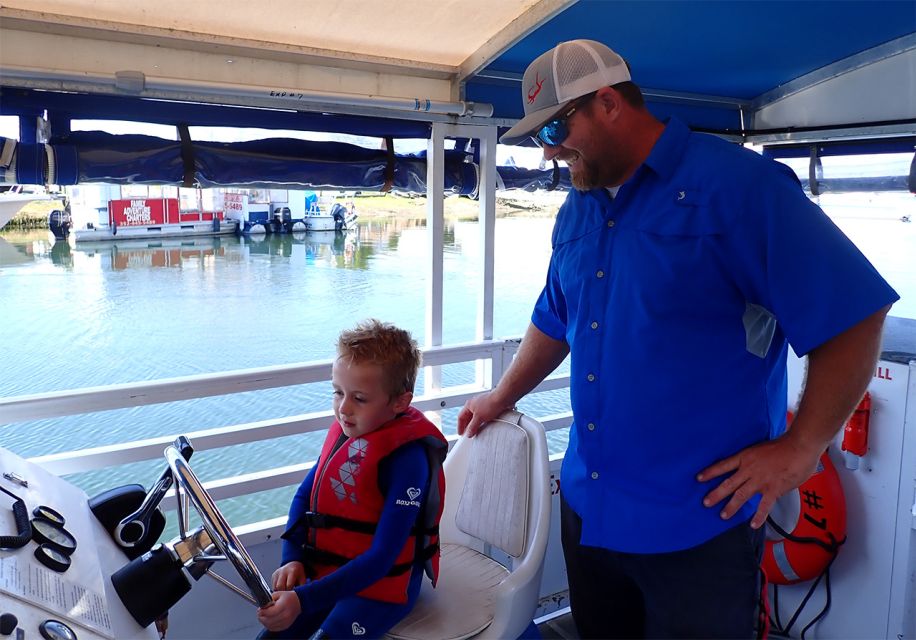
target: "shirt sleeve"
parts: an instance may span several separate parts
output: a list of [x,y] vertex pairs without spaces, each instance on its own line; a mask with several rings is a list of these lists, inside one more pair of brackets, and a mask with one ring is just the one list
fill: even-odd
[[548,271],[547,281],[536,303],[531,318],[532,323],[543,333],[556,340],[566,341],[566,309],[565,302],[554,265],[554,260],[552,257]]
[[822,210],[805,196],[797,179],[788,167],[775,162],[764,175],[758,175],[757,188],[747,191],[744,205],[750,214],[741,218],[730,231],[731,261],[749,301],[764,307],[774,315],[781,329],[797,354],[803,355],[900,298],[865,257]]
[[[317,463],[311,469],[297,490],[292,500],[287,521],[287,531],[298,520],[301,515],[309,510],[309,502],[317,467]],[[301,561],[302,549],[293,542],[285,539],[282,541],[281,560],[281,566],[293,561]]]
[[353,595],[366,588],[385,576],[394,565],[400,552],[411,533],[420,509],[403,498],[411,488],[422,487],[426,496],[429,482],[429,469],[424,445],[420,443],[411,443],[397,450],[379,466],[379,483],[386,497],[385,504],[371,545],[369,549],[335,571],[320,579],[295,588],[301,604],[303,613],[312,613],[330,608],[340,599]]

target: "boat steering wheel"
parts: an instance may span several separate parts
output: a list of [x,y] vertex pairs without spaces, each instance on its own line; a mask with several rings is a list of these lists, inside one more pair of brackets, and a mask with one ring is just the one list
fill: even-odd
[[165,450],[164,454],[172,472],[176,487],[176,495],[178,499],[179,528],[183,539],[187,538],[186,523],[189,501],[200,516],[202,526],[209,535],[213,544],[223,556],[207,556],[205,560],[228,560],[247,587],[247,593],[212,571],[207,570],[208,574],[241,596],[260,607],[272,603],[271,589],[254,562],[217,507],[213,500],[204,488],[177,447],[170,445]]

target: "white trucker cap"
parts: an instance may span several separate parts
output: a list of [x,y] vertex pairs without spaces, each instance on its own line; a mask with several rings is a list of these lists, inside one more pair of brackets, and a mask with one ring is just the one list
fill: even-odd
[[624,59],[601,42],[579,39],[560,43],[534,60],[527,68],[522,81],[522,97],[525,116],[500,138],[502,144],[516,144],[535,134],[545,123],[553,118],[569,101],[602,88],[630,80],[630,74]]

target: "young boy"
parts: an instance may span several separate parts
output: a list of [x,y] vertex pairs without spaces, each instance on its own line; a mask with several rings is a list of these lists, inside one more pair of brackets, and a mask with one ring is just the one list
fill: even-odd
[[420,351],[408,332],[372,319],[340,334],[332,373],[334,421],[329,430],[319,458],[298,489],[292,501],[282,551],[281,567],[272,574],[273,603],[258,610],[258,619],[267,629],[260,638],[379,638],[412,609],[425,571],[435,585],[438,569],[438,526],[445,490],[442,466],[448,444],[440,431],[410,404],[420,362]]

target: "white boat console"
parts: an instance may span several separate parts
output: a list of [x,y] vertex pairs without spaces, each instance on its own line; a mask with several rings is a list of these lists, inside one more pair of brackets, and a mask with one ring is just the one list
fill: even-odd
[[[43,529],[58,539],[40,545],[44,538],[39,534],[18,548],[0,548],[0,615],[13,614],[4,618],[6,637],[16,640],[35,640],[42,638],[90,640],[113,639],[122,640],[156,638],[160,637],[153,625],[142,629],[127,612],[114,590],[109,576],[128,561],[100,523],[90,514],[86,493],[64,480],[0,447],[0,486],[5,490],[0,495],[0,537],[16,536],[17,525],[12,509],[16,501],[5,492],[9,492],[23,501],[29,518],[38,507],[49,508],[48,514],[62,516],[64,529],[76,542],[75,549],[66,548],[66,535],[55,535],[53,526]],[[35,552],[50,543],[49,563],[60,569],[70,561],[65,571],[54,570],[40,560]]]

